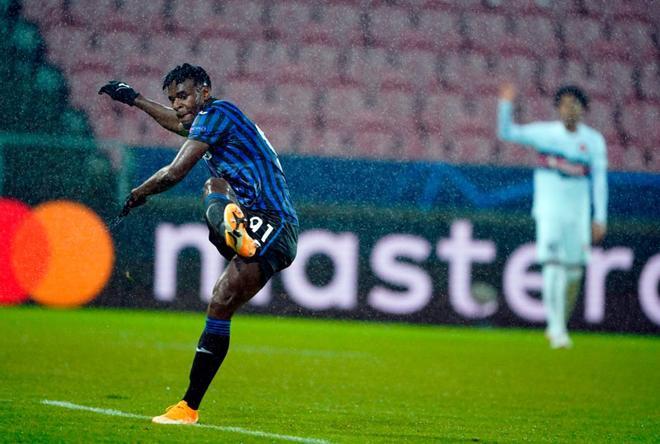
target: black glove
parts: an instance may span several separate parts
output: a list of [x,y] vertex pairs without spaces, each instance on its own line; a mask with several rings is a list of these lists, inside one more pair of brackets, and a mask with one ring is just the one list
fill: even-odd
[[131,209],[142,205],[146,203],[147,199],[146,197],[135,197],[132,192],[126,199],[123,207],[118,217],[124,217],[128,215]]
[[99,95],[104,93],[109,95],[114,100],[119,101],[133,107],[136,97],[140,94],[134,90],[131,86],[123,82],[112,80],[98,90]]

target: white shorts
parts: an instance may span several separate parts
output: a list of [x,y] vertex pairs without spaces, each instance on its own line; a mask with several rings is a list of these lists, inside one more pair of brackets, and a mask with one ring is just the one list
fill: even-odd
[[536,216],[536,245],[538,262],[542,264],[548,262],[557,262],[568,265],[586,265],[589,259],[591,246],[591,224],[590,217],[578,217],[570,219],[548,216]]

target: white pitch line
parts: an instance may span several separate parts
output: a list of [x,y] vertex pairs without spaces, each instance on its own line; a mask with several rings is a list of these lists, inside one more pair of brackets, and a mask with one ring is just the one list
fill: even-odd
[[[278,434],[246,429],[240,427],[226,426],[221,426],[206,424],[195,424],[191,427],[205,428],[237,433],[265,438],[312,444],[330,444],[330,442],[325,440],[312,438],[307,438],[295,436]],[[41,403],[45,405],[55,406],[68,409],[86,411],[111,416],[138,419],[151,420],[150,416],[134,414],[112,409],[105,409],[80,405],[64,401],[42,400]]]

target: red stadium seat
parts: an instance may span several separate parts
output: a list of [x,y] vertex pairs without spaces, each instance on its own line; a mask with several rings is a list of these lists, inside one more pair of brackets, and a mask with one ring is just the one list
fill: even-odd
[[631,136],[633,143],[642,144],[646,142],[652,143],[656,145],[660,145],[660,127],[657,122],[660,122],[660,106],[657,104],[648,104],[631,101],[624,105],[621,113],[623,126],[627,134]]
[[514,56],[498,60],[498,72],[502,79],[506,79],[515,83],[518,85],[533,85],[535,74],[537,67],[537,62],[534,60],[525,56],[515,55]]
[[458,80],[461,84],[460,89],[467,92],[479,92],[480,94],[489,95],[496,94],[502,84],[511,79],[503,72],[503,68],[507,67],[509,63],[505,59],[492,57],[478,52],[471,52],[460,58],[459,64],[455,67]]
[[100,0],[92,2],[85,0],[72,0],[68,2],[68,12],[64,18],[70,20],[72,24],[85,27],[99,31],[112,32],[119,30],[125,30],[140,31],[140,24],[133,9],[121,8],[121,4],[113,0]]
[[468,81],[467,79],[463,78],[463,56],[457,53],[452,53],[448,54],[438,55],[436,61],[436,70],[435,75],[441,88],[455,92],[462,90],[464,86]]
[[300,58],[300,62],[308,73],[308,76],[312,82],[318,85],[323,85],[327,83],[337,76],[338,58],[339,54],[336,47],[324,45],[319,43],[311,43],[301,47]]
[[426,150],[426,158],[433,161],[450,161],[450,154],[452,150],[453,144],[448,135],[442,132],[431,132],[429,135]]
[[400,53],[402,69],[403,73],[416,88],[426,88],[434,82],[436,77],[436,53],[424,50],[414,49],[409,49]]
[[521,42],[515,36],[505,17],[500,15],[494,14],[473,13],[468,15],[467,19],[470,42],[471,46],[476,49],[482,51],[494,51],[506,56],[523,54],[528,56],[532,54],[528,45]]
[[159,63],[157,68],[144,62],[144,58],[143,54],[145,50],[146,42],[145,38],[137,33],[122,31],[108,33],[102,33],[99,38],[97,52],[106,62],[112,61],[110,71],[114,77],[118,77],[126,75],[131,75],[135,72],[144,73],[156,73],[157,75],[163,72],[164,67]]
[[608,168],[613,169],[623,169],[625,166],[625,158],[624,160],[625,149],[621,145],[615,144],[609,144],[607,147]]
[[229,79],[223,86],[224,91],[222,98],[240,105],[248,115],[253,115],[263,107],[266,101],[265,94],[266,83],[262,81],[257,81],[237,76]]
[[262,26],[261,22],[262,12],[262,5],[258,2],[247,2],[243,0],[226,0],[217,3],[222,6],[222,14],[223,20],[231,22],[239,25],[245,29],[258,29]]
[[652,27],[643,21],[633,20],[624,20],[613,23],[612,36],[612,40],[620,45],[623,50],[627,52],[631,60],[643,62],[652,60],[657,56],[658,50],[655,48],[652,37]]
[[598,42],[603,38],[602,31],[602,25],[598,20],[586,17],[569,17],[563,21],[564,32],[566,47],[571,57],[581,60],[592,60],[594,57],[590,50],[593,42]]
[[499,12],[504,11],[509,14],[514,15],[521,15],[526,19],[530,17],[543,16],[550,15],[552,11],[551,7],[553,3],[559,3],[557,2],[546,2],[546,3],[534,0],[509,0],[501,2],[493,2],[498,5],[497,11]]
[[636,147],[629,147],[627,148],[623,148],[622,152],[623,158],[623,169],[628,170],[644,170],[646,166],[644,160],[642,151]]
[[317,135],[319,141],[318,145],[311,146],[308,152],[310,154],[322,155],[336,157],[353,157],[356,155],[352,147],[347,141],[348,138],[345,130],[333,128],[326,128]]
[[247,33],[247,28],[243,26],[232,17],[228,15],[220,2],[213,2],[205,0],[196,1],[176,0],[173,3],[171,12],[165,21],[168,28],[168,26],[177,32],[186,34],[190,36],[206,35],[210,34],[219,37],[238,38],[242,35]]
[[557,116],[552,97],[548,97],[537,95],[528,94],[521,98],[521,114],[520,119],[522,123],[527,123],[535,121],[547,121],[556,120]]
[[364,129],[356,129],[353,133],[353,145],[359,157],[364,157],[380,159],[401,159],[403,152],[403,144],[398,144],[393,132],[377,129],[372,129],[366,128]]
[[65,71],[70,70],[77,62],[81,58],[81,54],[87,55],[90,51],[91,41],[93,33],[91,30],[85,28],[70,26],[62,26],[60,27],[54,27],[44,31],[44,37],[48,44],[47,53],[50,60],[54,63],[63,67]]
[[424,110],[422,114],[422,120],[433,132],[441,132],[445,134],[451,134],[453,133],[459,119],[462,118],[463,113],[462,96],[455,94],[442,93],[429,96]]
[[591,83],[601,95],[612,101],[620,102],[633,95],[632,72],[631,67],[615,59],[593,63],[593,77],[591,77]]
[[284,43],[280,42],[261,40],[257,40],[248,42],[241,42],[237,59],[238,69],[238,75],[250,78],[258,78],[262,79],[274,72],[273,66],[280,66],[287,63],[287,48]]
[[458,14],[444,10],[440,10],[424,9],[420,16],[420,21],[419,30],[428,36],[428,40],[434,44],[434,50],[443,53],[449,53],[455,51],[461,46],[463,42],[459,32],[459,25],[458,27],[459,18]]
[[352,8],[349,3],[333,2],[327,2],[324,6],[322,22],[332,37],[333,42],[340,46],[350,46],[359,40],[360,33],[359,22],[359,12],[357,8]]
[[518,45],[527,46],[527,50],[537,57],[547,58],[556,56],[559,51],[559,45],[555,35],[554,25],[550,19],[544,16],[537,16],[518,17],[515,22],[516,26],[516,35],[515,39]]
[[[144,65],[150,68],[146,71],[154,73],[160,71],[162,75],[170,69],[188,60],[191,53],[190,41],[183,35],[171,35],[164,33],[157,33],[148,36],[144,43],[145,47],[139,54],[135,54],[137,61],[141,60]],[[132,67],[138,66],[133,59]]]
[[409,125],[402,129],[401,135],[403,138],[403,152],[402,159],[413,160],[422,160],[426,159],[428,147],[428,138],[423,136],[420,132],[414,130],[416,127],[415,121],[411,121]]
[[280,84],[277,88],[277,99],[283,108],[283,113],[290,118],[291,126],[302,126],[301,122],[305,122],[312,117],[314,112],[313,105],[315,91],[312,87],[294,83]]
[[353,85],[342,85],[328,90],[327,95],[327,101],[324,109],[329,127],[337,128],[344,127],[352,127],[352,117],[360,111],[363,107],[363,94],[360,89]]
[[576,59],[558,60],[560,59],[549,59],[542,62],[541,83],[542,87],[549,95],[554,94],[555,90],[562,85],[573,84],[581,87],[588,93],[590,97],[599,98],[606,98],[610,96],[609,90],[609,86],[604,74],[596,74],[596,66],[592,63],[585,63]]
[[399,7],[383,4],[370,10],[369,15],[371,22],[370,29],[377,41],[377,44],[386,48],[399,48],[401,45],[401,39],[406,30],[410,28],[410,22],[405,12]]
[[614,114],[613,109],[607,101],[596,100],[592,99],[590,104],[590,108],[585,117],[585,122],[590,126],[591,126],[610,138],[615,130],[614,123]]
[[658,102],[660,101],[660,61],[656,61],[649,63],[645,63],[641,69],[641,77],[640,81],[643,93],[647,97]]
[[309,20],[309,10],[306,3],[292,1],[288,2],[279,2],[273,3],[272,14],[272,29],[275,30],[277,38],[289,42],[296,40],[297,35],[299,32]]
[[461,137],[455,139],[455,149],[451,156],[453,161],[460,163],[468,163],[489,164],[494,163],[493,152],[492,148],[495,142],[495,138],[489,138],[478,135],[465,134]]
[[196,41],[197,47],[197,53],[192,57],[187,58],[189,62],[205,67],[211,77],[212,81],[219,78],[215,75],[211,75],[212,71],[226,73],[235,72],[238,68],[238,60],[239,46],[237,42],[233,40],[221,37],[208,36],[202,37]]

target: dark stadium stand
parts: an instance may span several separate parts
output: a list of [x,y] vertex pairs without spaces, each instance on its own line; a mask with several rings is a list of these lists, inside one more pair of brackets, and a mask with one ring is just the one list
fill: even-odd
[[522,94],[517,117],[522,121],[553,118],[552,93],[562,83],[573,82],[582,85],[592,97],[593,107],[586,120],[607,136],[612,169],[660,171],[660,68],[660,7],[644,1],[590,1],[474,0],[457,2],[437,0],[305,1],[229,0],[224,1],[144,0],[35,0],[23,2],[23,15],[37,24],[46,41],[48,60],[64,69],[73,104],[87,111],[97,137],[139,145],[178,146],[180,139],[154,126],[146,115],[98,98],[95,91],[109,77],[129,81],[145,95],[161,99],[160,78],[169,68],[186,61],[204,66],[211,75],[217,95],[236,101],[255,119],[280,151],[315,155],[434,160],[467,163],[517,164],[534,161],[522,148],[495,141],[495,113],[498,86],[505,80],[514,80]]
[[2,105],[6,113],[0,123],[0,132],[9,133],[36,133],[84,137],[92,134],[84,112],[71,107],[68,99],[67,82],[63,73],[46,59],[45,54],[46,44],[38,27],[21,17],[20,3],[14,0],[0,1],[0,51],[5,57],[0,70],[0,78],[11,81],[4,85],[12,91],[6,94]]

